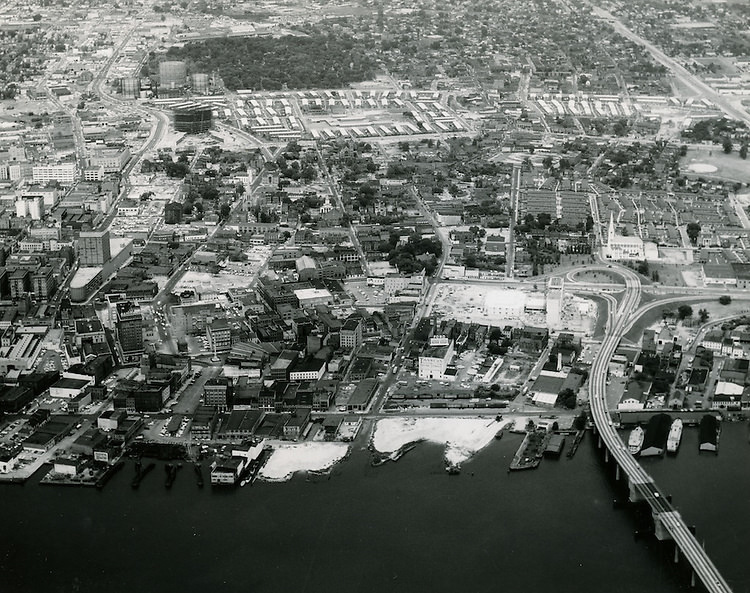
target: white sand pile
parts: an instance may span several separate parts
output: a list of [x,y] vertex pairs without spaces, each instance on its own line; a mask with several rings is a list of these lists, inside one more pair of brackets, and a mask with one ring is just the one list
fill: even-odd
[[504,420],[500,422],[487,418],[389,418],[378,421],[373,438],[373,447],[379,452],[385,454],[393,453],[407,444],[424,440],[446,445],[445,457],[446,462],[452,465],[458,465],[469,459],[492,441],[501,427],[512,422],[512,420]]
[[307,442],[299,444],[284,444],[274,448],[273,452],[259,474],[262,479],[269,481],[285,481],[290,479],[296,471],[322,471],[328,469],[344,458],[348,451],[348,445],[344,443],[328,442]]

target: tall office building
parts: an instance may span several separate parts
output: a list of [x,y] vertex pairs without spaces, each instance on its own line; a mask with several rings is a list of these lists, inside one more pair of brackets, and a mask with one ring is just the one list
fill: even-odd
[[134,305],[129,302],[117,303],[117,314],[118,320],[116,325],[117,337],[121,347],[125,362],[135,361],[140,359],[140,354],[144,351],[143,328],[143,319],[140,307]]
[[103,231],[84,231],[80,233],[79,240],[79,257],[81,266],[102,266],[111,259],[109,230]]

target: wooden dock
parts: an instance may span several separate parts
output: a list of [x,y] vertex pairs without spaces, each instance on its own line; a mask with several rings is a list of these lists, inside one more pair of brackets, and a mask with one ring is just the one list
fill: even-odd
[[577,432],[573,442],[570,448],[567,453],[567,456],[570,460],[574,456],[577,450],[585,435],[585,428]]

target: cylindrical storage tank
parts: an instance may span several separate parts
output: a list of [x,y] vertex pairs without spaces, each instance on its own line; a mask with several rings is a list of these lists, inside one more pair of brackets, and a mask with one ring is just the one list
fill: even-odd
[[202,133],[206,132],[211,128],[212,120],[212,111],[211,107],[198,104],[193,104],[176,107],[173,111],[175,130],[179,132],[192,133]]
[[200,95],[204,95],[208,93],[209,87],[209,78],[208,74],[204,73],[195,73],[190,76],[191,82],[191,86],[194,93]]
[[173,89],[181,87],[185,85],[187,77],[187,70],[185,62],[179,61],[165,61],[159,63],[159,86],[164,88]]
[[129,77],[127,78],[123,78],[121,82],[122,88],[122,93],[124,97],[131,98],[138,98],[140,93],[140,80],[137,78]]

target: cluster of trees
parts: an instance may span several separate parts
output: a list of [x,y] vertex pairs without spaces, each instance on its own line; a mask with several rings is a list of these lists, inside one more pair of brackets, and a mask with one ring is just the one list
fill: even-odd
[[418,272],[424,269],[428,275],[432,274],[437,266],[437,260],[442,254],[442,245],[439,239],[422,238],[419,234],[412,235],[405,244],[399,246],[399,234],[394,232],[390,234],[389,241],[380,246],[380,250],[388,253],[388,261],[402,273],[408,274]]
[[509,349],[513,346],[513,342],[510,338],[504,337],[500,328],[493,328],[490,332],[489,337],[488,350],[490,354],[501,356],[505,355]]
[[339,176],[344,184],[352,184],[363,178],[376,172],[380,168],[373,160],[371,154],[371,145],[367,144],[358,144],[348,143],[338,147],[338,149],[323,155],[330,172],[335,165],[339,170]]
[[577,396],[575,391],[570,388],[566,388],[559,393],[557,400],[556,405],[564,407],[568,409],[575,409],[577,402]]
[[416,169],[415,165],[406,164],[400,161],[393,161],[387,166],[386,177],[392,179],[410,179]]
[[[43,54],[44,49],[50,46],[55,47],[45,38],[46,33],[42,30],[32,31],[5,30],[0,32],[0,46],[4,49],[0,54],[0,88],[4,88],[8,82],[22,82],[41,73],[41,66],[47,58]],[[17,90],[15,85],[2,92],[9,94],[6,98],[14,98]]]
[[[722,149],[725,154],[730,154],[734,148],[734,144],[731,138],[725,136],[722,140]],[[738,154],[743,160],[747,158],[748,150],[748,146],[747,141],[743,141],[738,152]]]
[[278,38],[251,37],[211,39],[170,48],[166,55],[169,60],[186,60],[191,71],[204,72],[218,71],[226,87],[231,90],[244,89],[281,90],[285,88],[339,88],[371,78],[374,73],[375,63],[372,58],[356,40],[342,34],[329,33],[325,34],[313,31],[309,36],[286,36]]
[[251,211],[257,221],[261,223],[266,223],[279,222],[280,218],[278,214],[274,211],[269,210],[257,204]]
[[[684,321],[693,317],[694,312],[692,307],[686,303],[678,306],[676,312],[669,309],[664,309],[662,312],[663,319],[672,318],[676,317],[680,321]],[[710,314],[707,309],[701,308],[698,312],[698,316],[700,323],[705,323],[710,318]]]
[[525,234],[533,230],[542,230],[549,226],[552,221],[550,213],[540,213],[535,217],[531,214],[527,214],[524,218],[522,223],[515,226],[515,228],[518,233]]
[[747,135],[746,125],[744,123],[722,118],[716,118],[696,121],[689,129],[682,131],[682,136],[697,142],[702,142],[709,141],[715,143],[723,143],[727,140],[738,137],[738,135]]
[[648,278],[650,274],[650,276],[652,281],[659,282],[660,278],[659,272],[656,270],[650,270],[650,266],[646,260],[639,262],[634,266],[629,264],[629,267],[633,268],[640,274]]
[[697,244],[697,240],[700,234],[701,230],[701,225],[696,222],[692,222],[687,224],[686,232],[692,244],[695,245]]
[[579,118],[580,121],[592,135],[600,136],[606,134],[622,137],[627,136],[630,132],[632,128],[631,122],[626,118],[619,118],[613,121],[612,120],[596,118]]
[[[486,199],[477,204],[478,203],[467,204],[465,207],[465,216],[470,219],[474,219],[480,217],[497,217],[501,223],[506,224],[508,221],[509,215],[506,207],[499,202],[493,199]],[[488,224],[487,226],[492,226]]]
[[290,163],[282,154],[277,158],[275,163],[282,177],[292,180],[300,180],[308,183],[317,179],[318,173],[317,168],[314,164],[307,161],[293,160]]
[[476,254],[470,253],[464,256],[464,263],[466,267],[484,270],[493,270],[498,271],[503,269],[506,264],[506,259],[505,255],[500,255],[490,256],[478,253]]
[[607,157],[613,164],[612,169],[603,177],[602,181],[610,186],[618,188],[627,188],[633,186],[633,179],[640,176],[650,177],[654,175],[654,165],[666,146],[666,142],[657,140],[645,150],[643,145],[637,142],[630,145],[608,149]]

